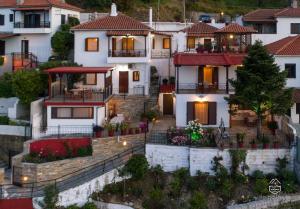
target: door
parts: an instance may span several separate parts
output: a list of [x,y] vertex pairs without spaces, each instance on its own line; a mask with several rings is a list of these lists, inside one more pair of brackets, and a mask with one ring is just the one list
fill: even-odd
[[30,15],[25,15],[24,18],[24,27],[27,28],[39,28],[40,26],[41,19],[39,14],[28,14]]
[[163,114],[166,115],[173,115],[173,98],[172,94],[163,94]]
[[124,71],[126,72],[119,72],[119,93],[128,93],[128,71]]
[[21,50],[22,54],[28,54],[29,52],[29,40],[22,40],[21,43]]

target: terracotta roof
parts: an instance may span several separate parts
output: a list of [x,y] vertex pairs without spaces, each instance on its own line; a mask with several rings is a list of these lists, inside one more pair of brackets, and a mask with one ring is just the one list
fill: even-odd
[[274,17],[276,13],[282,10],[283,9],[259,9],[254,11],[247,13],[249,14],[244,15],[243,20],[243,21],[248,22],[274,22],[276,21]]
[[251,27],[248,27],[242,26],[236,23],[232,23],[228,25],[223,28],[216,31],[215,33],[256,33],[257,31]]
[[191,66],[210,65],[219,66],[240,65],[242,64],[246,54],[239,54],[219,53],[206,53],[208,54],[202,53],[177,53],[174,57],[174,64],[176,65]]
[[38,7],[44,7],[51,6],[66,9],[77,11],[82,11],[82,9],[67,3],[62,0],[24,0],[24,2],[23,3],[18,5],[17,2],[17,0],[0,0],[0,7],[5,7],[18,8],[29,7],[33,8]]
[[12,10],[19,11],[34,10],[48,10],[51,8],[49,7],[19,7]]
[[182,30],[182,31],[187,33],[188,36],[199,37],[210,37],[215,36],[212,34],[218,30],[216,27],[214,27],[202,22],[198,22],[200,23],[193,24],[193,25]]
[[72,29],[77,30],[145,30],[150,32],[151,28],[140,22],[131,17],[125,15],[119,12],[117,16],[112,16],[108,15],[88,22],[79,25],[72,28]]
[[294,89],[293,94],[293,98],[292,98],[295,103],[300,103],[300,89]]
[[290,36],[277,41],[266,45],[267,50],[272,54],[277,55],[285,55],[296,56],[294,55],[300,56],[300,35],[296,35],[298,36]]
[[45,72],[50,73],[71,73],[69,74],[75,73],[73,74],[80,73],[105,73],[113,69],[111,68],[113,67],[55,67],[57,68],[53,68],[46,70],[45,71]]
[[9,38],[14,36],[18,36],[18,34],[8,33],[0,33],[0,39],[2,39]]
[[106,32],[107,36],[123,36],[128,35],[143,36],[147,36],[149,32],[150,31],[140,30],[111,30]]
[[300,8],[290,8],[292,7],[283,9],[282,10],[275,13],[275,17],[300,17]]

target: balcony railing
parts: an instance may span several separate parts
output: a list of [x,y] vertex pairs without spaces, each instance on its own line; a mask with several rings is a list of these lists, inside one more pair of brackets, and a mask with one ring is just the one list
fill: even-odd
[[77,102],[104,102],[108,97],[112,95],[112,86],[107,87],[102,90],[86,89],[72,89],[68,91],[66,91],[65,92],[63,86],[62,89],[63,93],[60,93],[59,86],[53,86],[51,90],[52,94],[50,98],[49,99],[50,102]]
[[151,55],[152,58],[168,58],[172,55],[170,55],[170,51],[168,50],[154,50],[156,49],[152,50]]
[[179,94],[228,94],[229,92],[234,90],[232,86],[229,83],[228,86],[228,92],[226,83],[211,84],[207,84],[189,83],[180,83],[176,92]]
[[33,23],[19,22],[15,22],[14,24],[14,28],[50,28],[50,22],[48,21],[42,21],[40,22]]
[[145,49],[140,49],[142,50],[109,50],[109,57],[146,57],[146,53],[147,54]]

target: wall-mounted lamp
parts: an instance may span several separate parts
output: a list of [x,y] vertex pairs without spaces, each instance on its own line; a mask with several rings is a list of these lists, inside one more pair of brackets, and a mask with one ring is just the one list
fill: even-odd
[[234,38],[234,35],[230,34],[229,38],[232,39]]
[[27,177],[29,176],[23,176],[22,178],[24,182],[27,182],[29,178]]
[[206,100],[205,96],[201,95],[199,95],[199,102],[206,102]]
[[123,143],[123,146],[127,146],[127,141],[123,141],[122,145]]

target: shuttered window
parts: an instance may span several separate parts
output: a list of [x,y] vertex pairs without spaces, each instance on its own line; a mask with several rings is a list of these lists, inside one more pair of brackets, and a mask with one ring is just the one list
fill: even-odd
[[4,25],[5,23],[5,16],[4,15],[0,15],[0,25]]
[[14,20],[14,14],[10,14],[9,17],[10,22],[13,22]]
[[300,114],[300,103],[296,103],[296,114]]
[[205,103],[197,102],[187,102],[187,123],[190,121],[194,120],[198,120],[201,124],[206,125],[216,125],[217,123],[217,103],[215,102],[203,102]]
[[291,23],[291,34],[300,34],[300,23]]
[[163,49],[170,49],[171,45],[171,42],[170,38],[163,38]]
[[285,71],[286,69],[288,73],[287,78],[296,78],[296,64],[285,64]]
[[5,41],[0,40],[0,55],[5,55]]
[[99,39],[97,38],[86,38],[85,41],[85,51],[91,52],[95,52],[99,51]]

